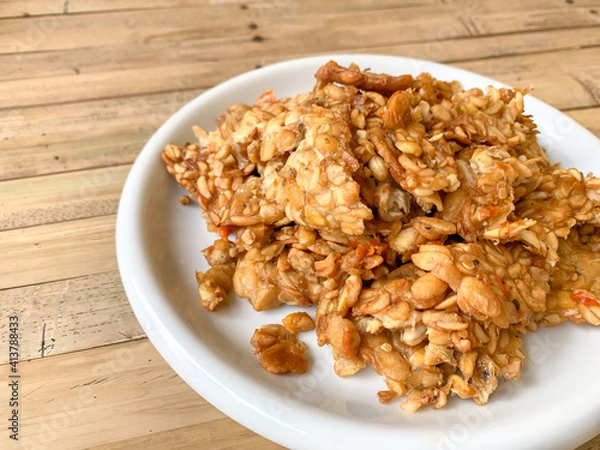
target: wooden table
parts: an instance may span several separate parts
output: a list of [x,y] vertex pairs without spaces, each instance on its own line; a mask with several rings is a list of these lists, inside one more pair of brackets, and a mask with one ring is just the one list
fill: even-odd
[[[536,96],[560,109],[600,136],[600,0],[585,0],[472,0],[372,0],[305,0],[0,0],[0,413],[0,448],[77,449],[281,448],[228,419],[189,388],[154,350],[134,317],[120,283],[115,256],[115,215],[123,182],[138,152],[157,127],[180,107],[206,89],[234,75],[277,61],[304,55],[332,52],[368,52],[410,56],[439,61],[474,71],[519,87],[534,86]],[[10,377],[14,365],[19,376],[19,442],[10,439]],[[9,365],[9,316],[19,317],[19,364]],[[600,436],[580,448],[600,449]]]

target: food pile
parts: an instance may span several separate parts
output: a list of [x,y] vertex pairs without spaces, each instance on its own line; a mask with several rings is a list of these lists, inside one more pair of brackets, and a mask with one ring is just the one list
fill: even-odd
[[[600,325],[600,179],[551,164],[536,139],[537,129],[531,117],[523,114],[523,91],[507,89],[463,90],[457,82],[439,81],[428,74],[393,76],[341,66],[331,61],[317,71],[314,91],[280,100],[269,90],[252,105],[233,104],[222,116],[214,132],[195,127],[198,144],[168,145],[161,154],[168,170],[200,205],[210,231],[216,231],[222,236],[203,252],[211,268],[197,275],[201,305],[212,311],[227,302],[231,289],[260,312],[284,304],[306,307],[316,305],[314,324],[319,345],[330,344],[336,374],[349,377],[369,365],[384,378],[387,388],[378,394],[382,403],[407,395],[402,407],[411,413],[428,404],[441,409],[451,394],[485,404],[501,379],[518,379],[525,356],[522,350],[522,335],[565,321]],[[268,325],[256,331],[251,341],[264,367],[274,373],[303,372],[309,368],[304,345],[294,334],[313,328],[302,315],[303,326]]]

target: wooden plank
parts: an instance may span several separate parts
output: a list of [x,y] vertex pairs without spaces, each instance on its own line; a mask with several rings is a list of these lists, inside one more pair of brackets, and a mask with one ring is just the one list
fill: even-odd
[[[0,18],[13,17],[27,17],[43,15],[64,14],[75,14],[95,12],[175,8],[203,5],[204,6],[231,6],[238,10],[251,12],[255,9],[267,14],[272,10],[294,7],[297,14],[315,14],[343,9],[347,11],[356,9],[363,10],[402,8],[442,3],[452,5],[456,10],[464,12],[475,11],[493,12],[498,10],[498,3],[494,0],[486,0],[475,2],[464,2],[464,0],[448,0],[441,2],[434,0],[418,0],[397,2],[397,0],[371,0],[367,3],[363,0],[330,0],[323,2],[316,0],[305,0],[296,4],[290,0],[272,4],[259,0],[221,0],[217,3],[204,0],[73,0],[67,2],[62,0],[4,0],[0,7]],[[581,0],[571,3],[560,0],[552,0],[541,2],[537,0],[508,0],[503,3],[503,9],[516,12],[537,9],[550,9],[576,7],[598,7],[598,0]]]
[[600,138],[600,108],[597,107],[593,108],[588,108],[569,111],[565,113],[578,122]]
[[[60,76],[47,78],[6,81],[0,84],[0,97],[5,107],[18,107],[49,104],[60,102],[71,102],[168,91],[208,88],[237,74],[251,70],[255,65],[253,59],[241,58],[224,62],[202,62],[87,74]],[[589,48],[510,56],[464,62],[456,61],[454,65],[486,75],[515,86],[534,85],[537,95],[559,108],[579,108],[597,105],[600,99],[594,92],[600,89],[599,78],[594,75],[600,71],[600,60],[595,57],[600,49],[596,46]],[[260,59],[268,63],[274,62],[280,58],[268,56]],[[595,30],[596,39],[600,40],[600,26]],[[554,89],[558,79],[562,90]]]
[[585,444],[584,444],[576,449],[577,450],[599,450],[600,448],[600,436],[598,436]]
[[[3,111],[0,117],[0,150],[17,147],[23,147],[60,142],[68,136],[73,139],[91,139],[105,134],[107,130],[133,130],[150,127],[157,127],[183,104],[198,95],[201,91],[196,90],[95,101],[28,108],[17,108]],[[5,165],[0,163],[0,172],[6,170]]]
[[[368,42],[357,44],[346,39],[336,42],[321,39],[319,35],[308,35],[301,39],[272,35],[259,27],[256,31],[265,39],[258,44],[245,38],[209,43],[199,40],[190,40],[183,42],[154,42],[138,45],[122,45],[112,47],[110,53],[101,47],[20,54],[16,55],[0,55],[0,80],[7,80],[90,74],[97,72],[111,72],[160,66],[164,67],[198,63],[211,63],[243,58],[253,60],[254,64],[266,64],[266,56],[278,59],[289,59],[293,56],[344,51],[386,53],[404,55],[443,62],[457,61],[595,46],[600,45],[600,26],[588,28],[530,32],[506,35],[501,39],[494,37],[482,37],[451,39],[447,36],[440,37],[433,33],[421,36],[418,42],[397,43],[391,46],[373,47]],[[74,79],[70,79],[75,84],[79,83]]]
[[[128,0],[124,1],[112,0],[89,1],[83,0],[70,0],[66,2],[62,0],[5,0],[0,3],[0,18],[41,16],[63,14],[72,14],[88,12],[116,11],[123,10],[123,11],[135,9],[153,9],[169,7],[174,8],[182,6],[189,6],[195,0],[158,0],[146,2],[142,0]],[[207,6],[211,3],[207,0],[195,1],[195,3]],[[238,2],[227,2],[235,4],[233,6],[239,7]]]
[[438,40],[405,44],[394,46],[370,48],[370,51],[377,53],[391,54],[447,63],[455,63],[476,60],[484,60],[491,64],[494,64],[493,58],[518,56],[551,52],[570,51],[577,49],[596,47],[600,46],[600,27],[595,27],[546,31],[539,31],[505,35],[500,39],[496,36],[480,36],[469,38]]
[[121,190],[131,165],[120,166],[73,172],[0,182],[0,230],[27,227],[103,215],[116,214]]
[[517,79],[529,74],[534,74],[538,77],[544,77],[553,82],[557,73],[581,73],[596,69],[600,64],[598,56],[600,52],[596,45],[591,48],[564,50],[552,52],[546,52],[538,54],[529,54],[514,56],[501,56],[491,59],[483,59],[454,63],[458,66],[482,73],[486,73],[501,77]]
[[255,63],[247,58],[238,60],[171,65],[106,72],[98,72],[87,74],[75,74],[23,80],[18,79],[0,82],[0,98],[2,98],[2,107],[8,108],[102,99],[115,97],[184,90],[197,90],[209,88],[221,81],[232,77],[237,74],[251,70],[255,67]]
[[245,11],[250,15],[256,10],[263,14],[274,14],[283,8],[293,7],[295,12],[307,14],[339,9],[352,10],[402,8],[438,4],[439,0],[418,0],[397,2],[397,0],[371,0],[367,3],[362,0],[330,0],[324,3],[317,0],[306,0],[295,3],[289,0],[272,4],[259,0],[222,0],[218,2],[207,0],[71,0],[67,3],[63,0],[5,0],[0,8],[0,18],[13,17],[26,17],[56,14],[75,14],[95,12],[141,10],[187,7],[201,5],[205,7],[220,6],[223,15],[241,11]]
[[560,109],[567,109],[594,106],[598,105],[600,101],[600,62],[597,48],[591,48],[572,51],[549,52],[537,55],[524,55],[517,57],[500,57],[493,60],[481,60],[455,63],[456,66],[492,77],[515,87],[523,87],[534,86],[533,95]]
[[[241,29],[236,21],[226,21],[219,7],[207,8],[195,8],[163,10],[160,15],[153,11],[112,12],[80,15],[54,15],[37,18],[25,18],[3,19],[0,31],[0,53],[11,53],[100,46],[109,46],[125,42],[136,43],[144,43],[154,39],[177,40],[181,38],[214,39],[236,36],[242,32],[247,33],[246,29]],[[203,19],[200,27],[199,17]]]
[[470,12],[491,13],[502,11],[516,14],[523,11],[565,9],[586,7],[591,8],[600,7],[600,1],[596,0],[576,0],[572,1],[558,0],[548,0],[541,2],[537,0],[504,0],[499,8],[498,0],[479,0],[475,2],[471,2],[463,0],[446,0],[451,4],[464,11]]
[[10,1],[5,0],[5,1],[0,2],[0,18],[17,17],[28,17],[41,15],[62,14],[65,12],[65,2],[58,0],[32,0]]
[[[0,160],[4,165],[0,171],[0,181],[33,176],[99,167],[111,166],[130,163],[132,162],[156,128],[150,126],[137,129],[135,127],[131,130],[103,130],[104,134],[97,136],[91,133],[83,139],[78,133],[60,134],[41,138],[37,138],[37,146],[30,137],[31,146],[21,146],[15,143],[12,147],[7,147],[0,152]],[[22,155],[27,155],[26,160]]]
[[0,181],[16,178],[113,165],[131,163],[149,138],[164,121],[183,105],[198,95],[202,91],[192,90],[98,101],[5,110],[0,115]]
[[[130,439],[152,433],[175,429],[195,424],[205,424],[225,417],[189,388],[162,359],[146,338],[135,341],[62,355],[48,357],[19,363],[22,403],[20,448],[40,450],[68,450],[85,448]],[[0,403],[0,415],[8,418],[8,401]],[[2,379],[7,380],[9,365],[2,365],[0,369]]]
[[[16,145],[3,149],[0,153],[0,159],[4,165],[0,171],[0,180],[6,180],[69,171],[131,163],[137,155],[156,128],[151,126],[137,129],[135,127],[131,130],[117,130],[105,129],[103,135],[95,136],[91,134],[83,138],[76,133],[72,133],[65,135],[55,135],[47,138],[38,138],[39,145],[23,146]],[[23,155],[27,155],[26,161]]]
[[[208,448],[216,450],[236,448],[253,449],[283,449],[283,448],[245,429],[238,424],[227,419],[211,422],[210,427],[205,424],[194,425],[175,430],[154,434],[144,437],[96,447],[90,450],[121,450],[125,448],[143,448],[147,450],[162,450],[166,448],[177,450],[194,450],[200,448]],[[600,438],[596,438],[575,450],[598,450],[600,446]],[[238,439],[244,443],[237,443]]]
[[[0,293],[0,317],[18,316],[21,335],[19,350],[21,361],[29,360],[77,351],[142,338],[144,334],[131,309],[121,285],[118,271],[109,272],[25,287],[5,290]],[[0,342],[8,342],[8,329],[0,326]],[[0,365],[8,362],[8,353],[3,351],[0,355]]]
[[214,450],[225,450],[239,448],[246,450],[283,450],[284,448],[254,433],[228,418],[213,421],[209,423],[202,423],[176,429],[161,432],[108,444],[93,447],[89,450],[117,450],[128,449],[163,450],[167,448],[171,450],[193,450],[207,448]]
[[[38,24],[42,19],[31,18],[23,19],[4,19],[0,31],[0,53],[10,53],[118,45],[191,40],[206,40],[207,45],[223,39],[246,38],[249,42],[258,34],[248,26],[253,23],[262,30],[268,27],[271,34],[282,37],[291,33],[303,38],[317,33],[325,43],[324,36],[337,40],[345,40],[350,34],[357,42],[369,41],[376,45],[388,44],[402,38],[408,40],[432,30],[452,24],[454,28],[451,35],[469,35],[468,31],[458,18],[450,18],[445,14],[451,7],[441,6],[395,10],[382,10],[303,16],[294,14],[294,2],[290,2],[290,9],[274,16],[238,14],[232,15],[222,14],[218,7],[194,7],[162,10],[159,15],[153,11],[109,12],[90,15],[66,15],[49,17],[50,25],[45,26],[52,31],[45,30]],[[198,18],[202,18],[201,26]]]
[[0,34],[0,53],[31,52],[157,42],[170,42],[205,39],[207,45],[223,40],[245,38],[250,41],[257,35],[251,24],[268,34],[279,38],[294,33],[298,39],[318,36],[323,43],[331,41],[347,41],[350,35],[354,41],[373,46],[413,41],[425,36],[432,40],[488,34],[502,34],[526,31],[568,28],[597,25],[600,19],[586,7],[563,8],[546,10],[524,9],[517,14],[513,11],[505,12],[489,12],[450,5],[439,5],[398,9],[350,11],[338,8],[331,12],[321,12],[322,7],[314,8],[311,15],[296,14],[297,2],[284,2],[281,9],[258,10],[250,15],[251,9],[233,14],[223,14],[219,6],[164,9],[159,15],[152,11],[136,11],[75,15],[58,15],[41,18],[4,19]]
[[0,261],[0,289],[4,289],[41,283],[112,271],[117,269],[116,263],[114,233],[116,216],[111,215],[13,230],[0,231],[0,247],[3,257]]
[[465,20],[469,23],[474,34],[500,34],[505,33],[509,30],[516,31],[527,31],[543,29],[553,29],[572,28],[592,25],[600,23],[600,18],[595,10],[588,6],[580,7],[575,0],[569,8],[569,2],[565,2],[565,8],[541,9],[534,7],[528,10],[521,10],[517,6],[519,0],[512,0],[509,5],[504,5],[500,11],[496,5],[490,13],[480,9],[476,6],[470,9]]

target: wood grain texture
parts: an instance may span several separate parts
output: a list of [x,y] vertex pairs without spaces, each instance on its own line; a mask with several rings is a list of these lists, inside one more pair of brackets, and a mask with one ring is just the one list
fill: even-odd
[[116,215],[111,215],[38,226],[0,231],[0,247],[4,256],[0,261],[0,290],[14,287],[34,285],[46,282],[66,279],[116,270],[115,242],[114,240]]
[[[232,41],[237,38],[252,40],[256,34],[248,25],[252,22],[262,30],[268,25],[273,36],[294,34],[298,38],[315,38],[325,42],[347,42],[350,35],[355,42],[368,42],[372,45],[388,45],[404,41],[415,40],[415,36],[424,36],[433,39],[581,27],[599,24],[600,19],[586,7],[560,7],[537,9],[538,2],[512,2],[514,9],[500,12],[479,8],[476,3],[463,3],[458,7],[447,4],[396,9],[339,10],[323,11],[313,8],[310,14],[301,14],[298,10],[299,1],[280,2],[281,7],[256,9],[248,8],[232,15],[220,10],[224,5],[195,6],[161,10],[161,15],[149,10],[141,10],[74,15],[65,14],[39,18],[4,18],[0,37],[0,53],[22,53],[88,47],[204,39],[209,43],[223,40]],[[203,19],[202,26],[198,26],[199,17]],[[84,35],[78,30],[86,30]]]
[[83,218],[115,214],[117,209],[121,190],[131,166],[126,165],[81,171],[69,172],[53,175],[0,182],[0,230],[13,229],[73,220]]
[[[0,449],[115,449],[281,448],[228,419],[201,398],[179,379],[148,342],[126,299],[117,270],[114,235],[115,215],[123,182],[134,159],[155,130],[178,109],[206,89],[244,71],[294,57],[330,53],[367,52],[406,56],[448,63],[495,78],[518,87],[534,86],[534,95],[565,112],[600,137],[600,0],[401,0],[105,0],[0,0],[0,254],[0,380],[7,377],[7,315],[18,314],[21,325],[19,368],[23,378],[22,441],[16,446],[0,431]],[[7,416],[7,385],[0,386],[0,417]],[[600,450],[600,435],[579,449]]]
[[585,127],[590,131],[600,138],[600,108],[587,108],[583,109],[576,110],[568,111],[565,113]]
[[[37,145],[47,145],[67,141],[90,141],[114,131],[129,132],[150,128],[154,130],[183,104],[200,93],[200,91],[189,92],[184,91],[144,96],[133,96],[124,98],[99,101],[79,102],[75,104],[64,104],[11,109],[3,111],[0,132],[0,150],[11,148],[25,147]],[[0,168],[0,173],[9,172],[10,168],[3,164]],[[27,159],[22,156],[21,166],[27,165]]]
[[[62,0],[5,0],[0,8],[0,17],[27,17],[60,14],[76,14],[92,12],[113,11],[129,11],[133,10],[175,8],[200,5],[209,6],[233,7],[223,11],[232,12],[238,12],[244,5],[248,11],[259,10],[265,11],[282,9],[286,5],[291,6],[293,1],[281,2],[265,2],[258,0],[221,0],[217,2],[208,0],[71,0],[67,4]],[[464,11],[468,4],[461,0],[372,0],[368,2],[361,0],[331,0],[324,2],[317,0],[307,0],[293,6],[297,14],[317,14],[329,11],[350,10],[366,10],[415,7],[440,4],[451,5],[458,11]],[[522,10],[568,8],[575,4],[558,0],[552,0],[541,2],[534,0],[519,1],[512,0],[502,3],[508,11],[518,12]],[[484,0],[477,2],[477,10],[482,11],[493,12],[498,10],[498,4],[493,0]],[[577,2],[577,7],[591,7],[598,6],[597,0],[581,0]]]
[[167,448],[171,450],[193,450],[207,448],[214,450],[223,450],[237,448],[248,450],[276,450],[284,448],[257,435],[240,425],[228,419],[219,419],[210,422],[210,428],[206,423],[202,423],[161,432],[108,444],[92,447],[91,450],[121,450],[125,448],[142,448],[148,450],[163,450]]
[[533,95],[559,109],[565,109],[595,106],[600,100],[600,66],[596,66],[596,55],[600,54],[600,48],[591,48],[571,51],[564,51],[516,57],[499,57],[492,65],[487,59],[455,64],[456,66],[492,77],[510,85],[517,87],[534,86]]
[[[131,340],[143,337],[144,333],[134,316],[121,285],[118,272],[113,271],[104,273],[73,278],[0,291],[0,318],[18,314],[20,320],[21,334],[27,338],[21,340],[20,355],[22,361],[78,351]],[[7,327],[0,327],[0,342],[8,342]],[[0,364],[7,364],[9,355],[3,351],[0,355]]]
[[[257,66],[256,58],[240,54],[229,60],[168,63],[151,67],[139,67],[119,70],[83,73],[19,80],[8,80],[0,85],[0,95],[6,108],[73,102],[173,91],[209,88],[231,77],[251,70]],[[545,52],[501,56],[490,52],[486,58],[461,62],[466,57],[462,54],[443,53],[442,61],[452,61],[454,65],[495,77],[506,83],[516,85],[526,82],[538,87],[538,95],[560,108],[590,107],[600,102],[600,84],[597,76],[600,72],[600,63],[589,56],[600,51],[600,26],[589,30],[584,39],[576,40],[569,45],[581,47],[576,50],[551,50],[551,43],[559,41],[545,40]],[[413,49],[388,47],[384,53],[412,56],[423,59],[434,59],[435,54],[443,52],[445,46],[434,41]],[[285,58],[276,54],[285,55],[285,42],[277,41],[279,48],[272,57],[262,58],[259,65],[271,64]],[[566,87],[558,92],[552,88],[558,80]],[[315,42],[313,46],[323,53],[324,47]],[[489,58],[499,58],[497,64],[490,64]],[[553,79],[548,79],[549,67],[553,72]],[[333,47],[327,51],[346,50]],[[374,49],[359,49],[354,51],[371,51]],[[566,34],[560,42],[566,42]],[[249,47],[258,47],[256,42]],[[477,41],[476,37],[467,41]]]
[[[13,80],[25,83],[29,79],[90,74],[100,72],[114,72],[185,64],[222,62],[240,58],[252,59],[255,64],[266,64],[266,56],[273,59],[288,59],[295,55],[305,55],[335,52],[370,52],[401,55],[444,62],[460,61],[597,46],[600,44],[600,26],[528,32],[504,35],[501,40],[494,36],[478,36],[454,39],[442,33],[430,33],[426,36],[420,36],[419,40],[385,46],[371,46],[369,40],[357,43],[346,40],[338,43],[306,35],[301,39],[292,39],[280,34],[273,38],[264,38],[259,45],[253,41],[238,39],[233,42],[229,41],[206,42],[202,40],[190,40],[170,42],[154,42],[143,44],[125,44],[112,47],[111,53],[102,47],[50,51],[21,54],[0,55],[0,64],[4,67],[0,74],[0,80]],[[248,26],[255,25],[257,34],[263,36],[263,29],[249,20]]]
[[[226,417],[217,411],[187,386],[162,359],[146,338],[145,339],[20,363],[19,370],[23,382],[22,437],[18,448],[42,450],[72,450],[120,442],[193,425],[208,424]],[[8,412],[8,402],[1,402],[0,413],[4,417]],[[0,366],[0,377],[6,380],[9,366]],[[208,425],[204,440],[211,440],[212,426]],[[230,444],[240,438],[231,438]],[[125,447],[120,448],[140,448],[141,446]],[[7,388],[3,387],[0,392],[5,393]],[[6,439],[4,433],[0,439]]]
[[[66,6],[63,0],[10,0],[5,2],[4,8],[0,8],[0,17],[29,17],[38,15],[59,14],[73,14],[93,12],[112,11],[151,10],[195,6],[211,7],[220,6],[222,14],[233,14],[240,11],[240,9],[248,11],[259,10],[267,13],[279,10],[286,5],[292,5],[292,1],[272,3],[255,0],[221,0],[217,2],[208,0],[101,0],[70,0]],[[397,0],[380,0],[365,2],[361,0],[337,0],[329,1],[324,4],[316,0],[308,0],[294,5],[294,10],[298,13],[313,13],[338,10],[342,7],[347,10],[364,9],[402,8],[435,4],[441,4],[440,0],[419,0],[398,2]]]
[[195,89],[205,89],[236,75],[253,69],[255,65],[251,59],[223,62],[184,63],[176,65],[170,64],[162,66],[114,71],[108,71],[22,80],[11,80],[3,82],[0,91],[4,106],[8,108],[59,103],[65,103],[144,94]]
[[14,109],[0,115],[0,180],[4,180],[131,163],[149,138],[163,122],[179,108],[198,95],[201,91],[193,90],[143,96],[135,96],[108,100]]

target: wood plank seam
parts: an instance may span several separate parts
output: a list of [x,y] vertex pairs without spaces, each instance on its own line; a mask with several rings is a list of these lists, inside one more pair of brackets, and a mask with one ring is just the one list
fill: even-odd
[[[45,284],[54,283],[56,282],[73,280],[84,277],[86,275],[76,275],[74,276],[60,277],[53,279],[22,284],[14,286],[6,287],[0,287],[0,293],[15,289],[19,289],[24,288],[36,286],[42,286]],[[93,273],[93,275],[99,275],[114,272],[113,268],[107,270],[103,270]],[[80,220],[90,219],[88,218],[84,218]],[[43,224],[39,226],[44,226]]]
[[[526,31],[518,30],[496,33],[489,33],[474,35],[456,36],[448,39],[438,38],[406,40],[396,45],[422,44],[440,42],[455,42],[459,43],[464,40],[512,36],[531,33],[539,33],[562,30],[585,30],[600,27],[600,18],[597,25],[584,24],[584,25],[544,27]],[[74,49],[56,49],[8,52],[0,53],[1,56],[13,56],[17,58],[22,57],[23,54],[29,55],[52,54],[50,53],[70,51]],[[229,43],[242,42],[253,39],[255,35],[249,32],[246,36],[236,36],[226,38]],[[368,45],[360,47],[364,49],[383,47],[382,43],[371,46]],[[174,43],[183,43],[189,41],[185,39],[175,41],[170,41]],[[270,37],[261,36],[263,40]],[[318,54],[318,52],[312,52],[309,54]],[[384,46],[390,46],[396,44],[388,44]],[[198,39],[192,39],[194,42]],[[79,49],[85,49],[84,46]]]
[[[67,169],[54,172],[49,172],[37,175],[21,176],[10,178],[4,178],[0,179],[0,187],[2,183],[11,181],[28,180],[35,181],[38,179],[43,182],[46,177],[67,174],[71,174],[84,173],[100,169],[115,168],[119,168],[133,165],[135,158],[132,161],[110,164],[94,166],[90,166],[83,169]],[[141,143],[140,152],[150,136],[146,140],[138,141]],[[3,228],[0,224],[0,231],[6,230],[8,228]]]
[[[156,11],[158,12],[168,10],[180,9],[181,6],[148,7],[128,8],[118,9],[120,8],[99,10],[81,11],[72,11],[68,9],[68,1],[65,1],[62,9],[56,7],[55,12],[51,12],[39,14],[31,14],[27,13],[19,15],[5,16],[0,16],[0,25],[2,20],[9,19],[32,19],[54,17],[61,15],[76,16],[93,15],[107,13],[124,13],[150,11]],[[368,9],[372,11],[401,10],[401,9],[429,7],[433,5],[420,2],[416,2],[414,3],[403,3],[397,5],[379,8],[377,7]],[[240,2],[240,7],[243,2]],[[234,5],[233,3],[229,5]]]
[[[30,363],[35,362],[41,360],[48,360],[54,358],[59,358],[64,357],[68,355],[72,355],[93,350],[108,348],[131,343],[140,343],[146,340],[150,342],[148,337],[145,334],[140,336],[134,336],[128,339],[121,341],[117,341],[100,345],[73,350],[68,352],[45,355],[45,356],[37,358],[19,359],[17,363]],[[10,364],[8,363],[0,363],[0,371],[4,368]]]
[[581,76],[575,75],[570,75],[596,102],[600,102],[600,91],[588,80],[583,79]]
[[[22,41],[13,42],[12,47],[14,51],[2,52],[5,54],[25,54],[35,50],[39,45],[40,39],[33,37],[33,32],[29,29],[26,45],[30,49],[23,49],[22,46],[16,45],[20,43],[23,44]],[[539,30],[569,29],[569,26],[564,26],[564,23],[556,23],[555,25],[537,28]],[[570,13],[589,12],[589,7],[583,8],[570,8],[563,10]],[[462,24],[463,16],[458,10],[453,12],[457,14],[449,14],[456,20],[458,24]],[[522,30],[515,30],[508,33],[497,33],[491,32],[481,34],[485,36],[499,36],[516,32],[522,32]],[[35,24],[37,28],[37,34],[42,36],[42,38],[47,35],[47,30],[43,30],[39,24]],[[600,18],[596,15],[590,13],[591,21],[600,22]],[[469,34],[471,34],[472,30],[471,31],[463,24],[463,29]],[[16,19],[6,19],[9,20],[28,20],[26,19],[18,18]],[[576,28],[582,25],[582,24],[571,26]],[[562,10],[550,10],[553,12],[559,12]],[[589,21],[583,23],[583,25],[589,24]],[[444,30],[442,29],[438,29],[438,33]],[[15,41],[15,38],[8,38],[14,41]],[[147,42],[145,37],[143,42]],[[180,32],[176,35],[181,36]],[[546,10],[542,10],[542,12],[547,12]],[[453,26],[452,24],[448,24],[448,26]],[[335,14],[340,14],[336,12]]]
[[[491,36],[479,36],[475,38],[465,37],[426,39],[418,39],[411,41],[402,42],[394,45],[398,47],[432,43],[449,44],[455,44],[459,45],[465,41],[482,41],[489,40]],[[61,59],[68,53],[73,54],[74,50],[50,50],[46,52],[29,52],[28,57],[32,58],[47,54],[52,55],[56,58]],[[548,31],[542,30],[536,30],[517,33],[525,40],[533,37],[547,35]],[[177,49],[178,43],[171,42],[159,44],[156,52],[163,52],[170,49],[170,53],[174,53]],[[8,81],[18,79],[42,78],[31,71],[27,71],[27,73],[19,73],[19,76],[14,78],[4,78],[3,81]],[[588,32],[596,30],[600,25],[590,25],[575,29],[566,29],[567,32],[580,30]],[[114,49],[115,51],[122,50],[130,50],[140,46],[136,44],[124,45]],[[198,61],[213,63],[218,61],[215,57],[209,57]],[[578,46],[570,46],[565,48],[584,48],[597,46],[596,44],[590,45],[583,44]],[[237,38],[232,38],[232,43],[241,43],[246,41],[246,39]],[[76,66],[67,73],[69,74],[82,72]],[[88,73],[99,72],[99,69],[93,70],[89,70],[86,66],[84,73]],[[6,54],[1,57],[7,60],[6,63],[10,63],[10,55]],[[221,55],[220,61],[227,60],[229,55]],[[377,48],[382,46],[380,44],[372,47],[365,46],[360,48]],[[60,73],[55,76],[68,75],[66,73]],[[52,77],[52,75],[43,75],[43,77]],[[198,45],[198,41],[194,41],[194,45]],[[81,49],[74,51],[81,53]],[[565,49],[563,47],[554,50]],[[76,64],[75,60],[72,64]]]
[[[384,47],[405,46],[423,44],[455,44],[459,45],[463,41],[474,41],[488,39],[493,37],[526,34],[527,35],[543,34],[554,29],[541,29],[525,33],[521,32],[468,36],[460,36],[444,39],[419,39],[407,41],[397,44],[383,46],[379,44],[371,46],[366,45],[360,47],[360,51]],[[600,47],[600,44],[589,44],[564,47],[553,49],[545,49],[533,51],[513,52],[506,53],[499,55],[492,55],[483,57],[469,58],[441,59],[440,62],[448,63],[465,62],[477,60],[491,60],[504,57],[521,56],[550,53],[575,49],[591,49]],[[571,30],[590,31],[600,28],[600,23],[597,25],[592,25],[570,28],[564,26],[561,30]],[[7,78],[0,81],[0,83],[6,81],[36,79],[39,78],[54,78],[51,76],[25,76],[13,79]],[[60,54],[66,50],[49,50],[47,51],[33,52],[27,53],[30,55],[54,53]],[[317,52],[301,53],[296,55],[323,54],[332,53],[327,49],[326,51]],[[336,49],[335,52],[349,52],[356,51],[356,47],[345,49]],[[232,43],[241,42],[245,39],[236,38],[232,38]],[[251,60],[256,59],[253,57],[240,59],[236,57],[236,61]],[[214,63],[218,61],[210,60],[204,61],[210,63]],[[297,56],[292,54],[286,59],[290,59]],[[4,107],[0,106],[0,109],[12,109],[9,107]],[[97,73],[95,71],[90,71],[83,74]],[[63,74],[53,76],[57,77],[66,76]],[[59,101],[52,104],[64,104]],[[157,66],[144,66],[144,68],[153,67]],[[3,54],[2,56],[10,56],[10,54]],[[163,92],[172,92],[170,91],[160,91]],[[80,75],[79,71],[76,75]]]
[[[98,101],[125,98],[132,96],[127,93],[117,93],[115,94],[99,95],[90,99],[76,99],[61,101],[51,100],[33,105],[22,105],[7,107],[0,107],[0,110],[9,112],[12,110],[25,107],[36,106],[61,105],[66,105],[80,103],[88,101]],[[558,54],[565,53],[569,50],[563,48],[559,50],[552,50],[537,52],[525,52],[517,54],[497,55],[493,55],[488,57],[472,59],[463,59],[445,60],[446,63],[459,64],[473,62],[480,62],[500,59],[521,58],[534,55],[543,54]],[[206,84],[196,85],[188,87],[184,87],[176,85],[165,89],[156,89],[146,92],[137,93],[133,96],[155,94],[154,95],[166,94],[176,92],[184,92],[192,90],[203,90],[208,89],[216,84],[211,82]],[[248,59],[243,58],[238,60],[240,64],[247,69],[252,68],[254,58]],[[589,96],[598,104],[598,96],[594,94],[594,91],[589,89],[589,85],[582,83],[582,88],[592,95]],[[600,47],[599,44],[594,46],[588,46],[585,50],[592,50]],[[147,67],[145,70],[161,69],[157,67]],[[270,62],[278,61],[280,58],[276,58]],[[116,74],[121,71],[114,71],[110,73]],[[87,77],[93,77],[93,74],[88,74]],[[580,80],[576,79],[580,84]],[[131,71],[131,68],[126,71]],[[78,77],[74,74],[73,77]]]
[[[36,228],[50,225],[61,224],[67,224],[85,220],[90,219],[108,217],[114,216],[116,219],[117,211],[109,212],[109,213],[78,217],[71,219],[63,220],[56,222],[50,222],[31,225],[27,225],[15,227],[10,227],[4,228],[0,227],[0,240],[2,237],[2,233],[19,230],[28,230]],[[1,287],[0,291],[2,291]]]
[[0,282],[2,288],[23,286],[52,280],[80,275],[89,275],[116,269],[115,228],[116,214],[87,218],[36,226],[25,229],[8,230],[0,232],[0,242],[4,250],[4,260],[0,260],[0,272],[4,272]]
[[[538,55],[561,52],[572,50],[594,49],[596,48],[600,49],[600,44],[596,45],[578,46],[569,47],[571,48],[552,49],[533,51],[529,52],[527,51],[519,53],[511,52],[504,54],[473,58],[453,59],[449,59],[442,61],[445,64],[453,64],[470,62],[477,61],[493,61],[498,59],[514,57],[529,56]],[[595,26],[594,28],[600,28],[600,26]]]
[[[134,97],[140,97],[174,93],[179,92],[183,93],[193,91],[205,91],[215,86],[214,84],[208,87],[195,87],[172,89],[167,89],[141,93],[132,95],[123,95],[107,96],[87,99],[48,103],[24,106],[17,106],[5,108],[0,105],[0,111],[7,112],[8,115],[13,110],[19,110],[25,108],[29,108],[49,106],[58,106],[79,104],[83,103],[101,101],[119,99]],[[1,80],[0,84],[2,84]]]

